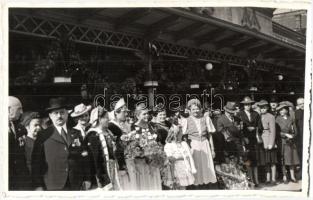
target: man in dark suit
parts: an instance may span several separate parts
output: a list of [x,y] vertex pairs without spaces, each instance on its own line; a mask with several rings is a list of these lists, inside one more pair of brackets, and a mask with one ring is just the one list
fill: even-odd
[[32,156],[32,177],[33,185],[36,190],[75,190],[88,189],[90,185],[89,177],[87,177],[89,165],[88,166],[89,160],[88,153],[82,144],[83,140],[81,133],[79,131],[67,126],[68,114],[67,106],[63,98],[52,98],[50,101],[50,106],[46,109],[53,124],[53,125],[38,133],[38,135],[34,145]]
[[238,161],[242,161],[243,155],[243,147],[242,143],[243,139],[243,135],[240,129],[240,119],[234,115],[238,112],[235,105],[235,102],[227,102],[225,107],[224,105],[224,107],[225,113],[218,118],[217,121],[217,131],[223,134],[226,142],[225,150],[227,158],[233,157],[237,158]]
[[29,171],[27,167],[25,153],[25,143],[27,132],[25,128],[19,123],[20,118],[23,112],[21,102],[15,97],[9,95],[9,107],[8,105],[9,113],[8,117],[9,119],[9,164],[8,168],[9,174],[9,190],[26,190],[30,189],[31,181]]
[[295,112],[295,119],[296,127],[298,135],[298,139],[297,137],[298,143],[297,141],[298,147],[298,152],[300,159],[300,167],[302,166],[303,144],[303,125],[304,107],[304,99],[302,98],[298,98],[297,101],[297,105],[298,109]]

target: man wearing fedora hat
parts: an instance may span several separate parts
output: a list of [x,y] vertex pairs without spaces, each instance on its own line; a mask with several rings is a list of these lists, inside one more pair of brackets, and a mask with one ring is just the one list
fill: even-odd
[[244,97],[243,101],[239,102],[243,105],[243,110],[241,110],[238,114],[238,116],[243,123],[243,132],[246,142],[246,146],[248,153],[247,158],[249,165],[247,165],[248,169],[248,172],[251,179],[255,184],[256,188],[257,187],[259,183],[258,176],[258,166],[260,165],[264,165],[264,152],[260,143],[261,141],[260,142],[259,132],[261,125],[260,117],[258,113],[252,110],[252,104],[255,103],[249,96],[245,97]]
[[243,153],[243,148],[242,143],[243,135],[240,129],[240,119],[234,115],[238,112],[235,102],[232,102],[228,101],[224,107],[225,113],[220,116],[217,121],[217,131],[222,133],[224,136],[226,143],[226,156],[234,157],[238,159],[238,161],[242,159]]
[[82,187],[84,186],[88,187],[90,184],[88,177],[86,175],[89,169],[85,163],[89,162],[88,159],[88,155],[82,144],[83,140],[80,131],[79,131],[67,126],[68,114],[68,110],[69,106],[65,103],[65,98],[52,98],[49,103],[49,107],[46,109],[53,124],[52,126],[38,133],[38,135],[34,145],[32,156],[32,177],[33,185],[36,190],[74,190],[87,189]]

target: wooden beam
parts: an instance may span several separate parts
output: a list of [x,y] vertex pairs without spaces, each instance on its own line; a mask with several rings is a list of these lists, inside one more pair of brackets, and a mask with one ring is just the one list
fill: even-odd
[[196,22],[198,23],[195,23],[184,28],[176,32],[178,33],[174,36],[174,41],[177,42],[188,37],[192,37],[194,35],[200,30],[208,26],[209,25],[200,22]]
[[272,47],[273,47],[273,44],[267,43],[265,43],[264,46],[259,46],[251,48],[250,48],[248,53],[251,55],[259,54],[263,54],[265,50],[267,50]]
[[215,46],[217,51],[218,50],[232,45],[231,44],[231,43],[238,39],[241,36],[238,34],[234,34],[236,35],[229,36],[226,39],[219,42],[216,42],[216,40],[214,40],[215,42]]
[[230,45],[235,46],[247,41],[248,40],[252,39],[251,38],[250,36],[244,35],[241,37],[237,39],[239,40],[237,40]]
[[199,45],[208,43],[212,42],[213,39],[221,34],[223,34],[228,30],[219,28],[217,29],[216,29],[200,36],[196,38],[195,37],[195,41],[196,45]]
[[118,30],[122,29],[125,26],[129,24],[131,24],[136,21],[146,16],[151,12],[151,8],[135,8],[137,9],[132,9],[128,12],[117,19],[116,20],[115,25],[115,29]]
[[146,32],[145,34],[145,38],[152,40],[156,39],[159,35],[166,31],[166,29],[167,29],[172,26],[179,22],[182,18],[178,16],[169,16],[154,23],[148,27]]
[[89,9],[89,11],[83,12],[78,12],[77,11],[76,16],[78,23],[81,23],[89,19],[94,17],[95,16],[100,12],[104,10],[104,8],[100,8],[98,9]]
[[235,52],[238,51],[243,50],[247,47],[255,44],[258,40],[259,39],[253,38],[247,40],[246,41],[234,46],[233,48]]

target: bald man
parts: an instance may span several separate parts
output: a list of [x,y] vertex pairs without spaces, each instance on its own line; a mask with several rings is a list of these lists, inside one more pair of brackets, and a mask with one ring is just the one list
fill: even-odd
[[9,172],[9,190],[29,190],[31,185],[31,181],[29,172],[27,167],[25,153],[25,141],[27,133],[26,129],[19,123],[19,121],[23,112],[22,107],[20,100],[13,96],[9,96],[8,114],[9,124],[9,168],[8,166]]
[[298,134],[298,151],[300,158],[300,165],[302,164],[302,160],[303,142],[303,125],[304,107],[304,98],[301,97],[297,99],[297,108],[298,108],[295,112],[295,121]]

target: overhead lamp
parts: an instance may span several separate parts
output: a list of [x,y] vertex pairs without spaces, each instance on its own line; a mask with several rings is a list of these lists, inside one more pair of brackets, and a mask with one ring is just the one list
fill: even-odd
[[158,81],[145,81],[144,84],[145,87],[157,87],[158,85]]
[[190,87],[192,89],[199,89],[200,88],[199,84],[191,84]]
[[207,63],[205,66],[206,70],[211,71],[213,68],[213,64],[211,63]]
[[280,75],[277,75],[278,80],[280,80],[280,81],[284,79],[282,78],[284,78],[282,74],[278,74]]
[[71,77],[67,77],[59,76],[58,77],[54,77],[54,83],[71,83]]

